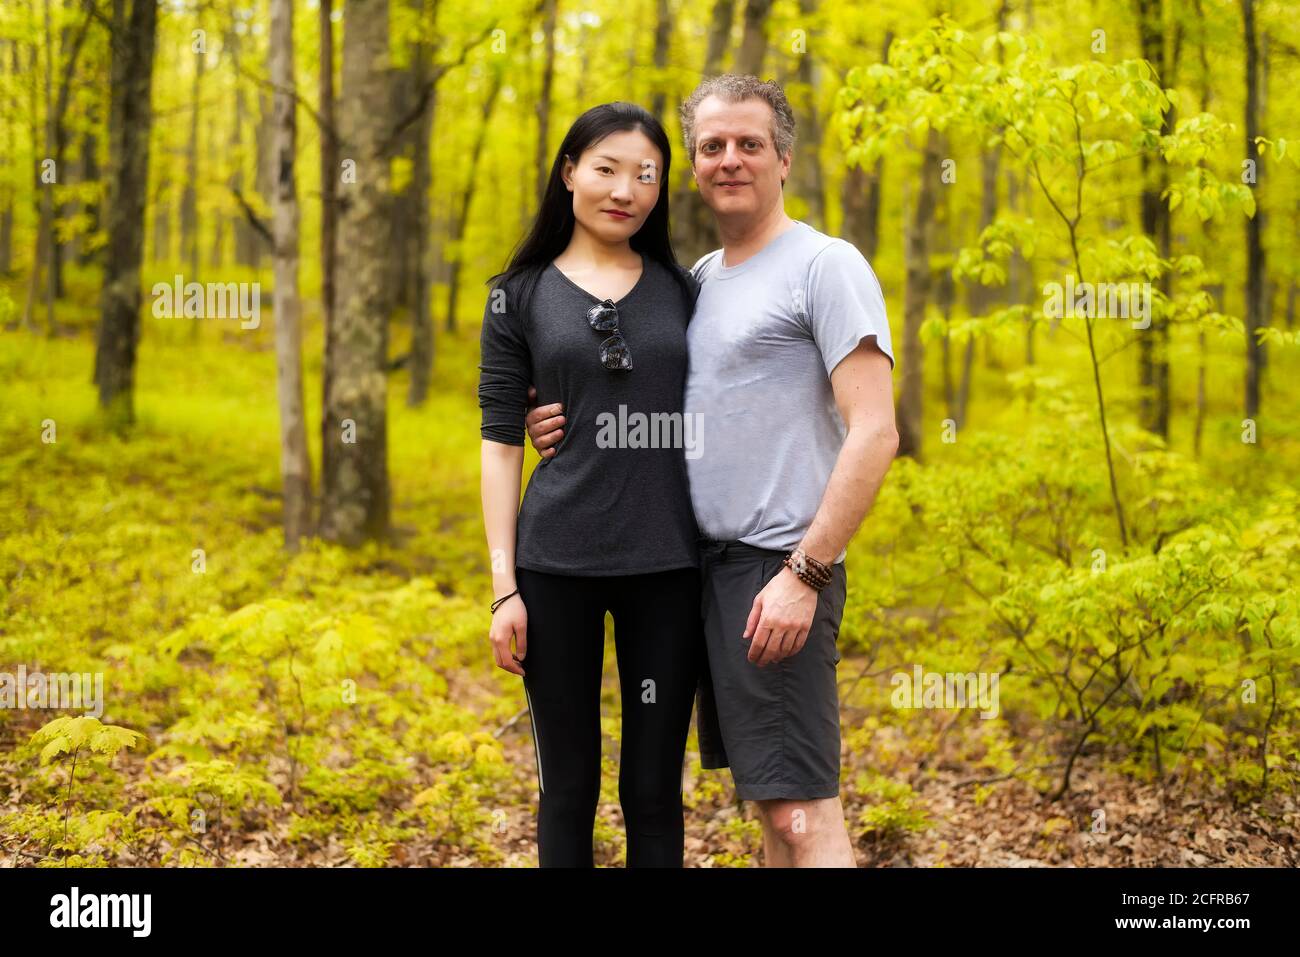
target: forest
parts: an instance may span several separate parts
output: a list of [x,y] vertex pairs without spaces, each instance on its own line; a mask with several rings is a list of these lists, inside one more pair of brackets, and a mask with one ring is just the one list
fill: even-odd
[[[553,156],[570,123],[591,105],[620,100],[642,105],[664,123],[674,146],[668,189],[675,256],[687,266],[721,244],[682,144],[679,106],[703,77],[734,71],[780,82],[798,119],[785,211],[859,248],[881,281],[894,343],[898,457],[847,555],[850,586],[839,642],[844,811],[862,866],[1297,866],[1300,862],[1300,330],[1296,326],[1300,222],[1300,17],[1286,0],[699,0],[0,0],[0,861],[15,867],[535,866],[537,779],[525,693],[488,651],[492,571],[479,503],[479,329],[488,286],[535,217]],[[702,769],[692,729],[683,783],[688,867],[761,865],[762,829],[725,771]],[[627,862],[618,798],[619,696],[612,652],[606,651],[597,856],[604,867]],[[915,672],[1000,676],[999,710],[898,706],[896,688]]]

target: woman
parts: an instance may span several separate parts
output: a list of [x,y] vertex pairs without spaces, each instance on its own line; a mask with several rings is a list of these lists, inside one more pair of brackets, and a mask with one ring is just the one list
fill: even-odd
[[[559,147],[536,221],[504,272],[493,277],[482,327],[479,397],[482,410],[482,499],[495,594],[490,638],[496,665],[522,677],[532,721],[539,786],[538,842],[540,866],[593,866],[592,836],[600,783],[600,692],[606,611],[613,615],[623,714],[619,791],[626,827],[628,866],[683,866],[681,767],[702,656],[697,540],[682,448],[625,434],[627,421],[666,412],[680,421],[686,368],[686,329],[698,287],[673,256],[668,231],[669,141],[653,115],[629,103],[597,105],[577,119]],[[524,417],[530,382],[536,385],[538,403],[564,402],[567,432],[554,455],[537,464],[520,505]]]

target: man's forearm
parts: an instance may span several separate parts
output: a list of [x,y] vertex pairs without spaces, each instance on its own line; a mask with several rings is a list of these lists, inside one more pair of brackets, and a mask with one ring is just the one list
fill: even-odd
[[839,556],[858,529],[874,501],[897,451],[898,437],[891,423],[878,426],[860,426],[848,430],[812,524],[800,544],[805,553],[817,560],[829,565]]

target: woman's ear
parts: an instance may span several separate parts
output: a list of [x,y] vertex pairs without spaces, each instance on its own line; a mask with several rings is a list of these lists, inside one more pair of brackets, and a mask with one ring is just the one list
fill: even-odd
[[572,176],[574,168],[574,164],[571,158],[565,153],[562,169],[562,179],[567,189],[571,192],[573,191]]

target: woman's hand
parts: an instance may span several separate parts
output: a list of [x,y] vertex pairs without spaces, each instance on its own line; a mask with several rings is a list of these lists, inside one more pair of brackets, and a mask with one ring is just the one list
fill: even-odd
[[[495,662],[498,667],[522,677],[525,673],[520,663],[526,656],[527,612],[521,596],[516,594],[501,604],[493,615],[489,636]],[[511,638],[514,639],[515,652],[511,650]]]

